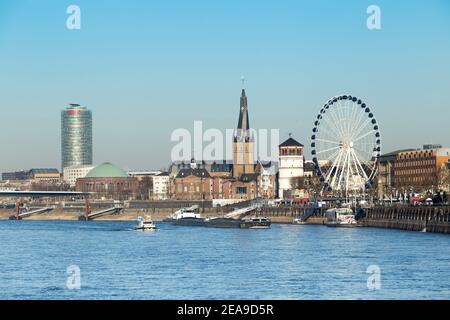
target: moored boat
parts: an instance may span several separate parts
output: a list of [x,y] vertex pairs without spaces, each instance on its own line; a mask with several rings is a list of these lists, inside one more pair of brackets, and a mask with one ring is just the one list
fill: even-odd
[[332,208],[327,210],[325,214],[326,218],[325,225],[331,227],[354,227],[359,226],[355,218],[355,215],[352,209],[348,208]]
[[307,223],[300,218],[294,218],[292,224],[298,224],[303,225],[301,224],[305,224]]

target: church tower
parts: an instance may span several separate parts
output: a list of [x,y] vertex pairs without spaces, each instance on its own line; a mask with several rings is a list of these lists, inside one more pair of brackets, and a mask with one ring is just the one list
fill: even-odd
[[244,77],[243,80],[243,86],[240,99],[240,109],[238,125],[234,135],[233,152],[233,176],[237,178],[243,174],[250,174],[254,173],[254,138],[250,132],[247,99],[244,87]]

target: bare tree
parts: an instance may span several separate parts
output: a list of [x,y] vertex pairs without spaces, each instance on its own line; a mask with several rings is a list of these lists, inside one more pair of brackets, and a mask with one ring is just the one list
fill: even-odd
[[149,177],[145,176],[147,177],[143,177],[142,180],[139,181],[139,185],[138,198],[141,200],[148,200],[150,191],[153,189],[153,180]]
[[310,196],[317,195],[321,193],[323,186],[323,184],[322,184],[317,176],[313,175],[314,176],[293,177],[290,181],[293,190],[294,189],[302,189],[307,191]]
[[443,164],[437,169],[436,174],[436,181],[438,189],[449,191],[450,189],[450,171],[447,165],[448,164]]

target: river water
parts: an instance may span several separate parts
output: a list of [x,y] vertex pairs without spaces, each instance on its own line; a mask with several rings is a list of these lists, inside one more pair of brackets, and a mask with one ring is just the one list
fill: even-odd
[[135,222],[23,221],[0,221],[0,299],[450,299],[450,236],[446,235],[371,228],[331,228],[307,225],[274,225],[268,230],[218,229],[198,227],[183,227],[160,223],[156,232],[144,232],[132,231]]

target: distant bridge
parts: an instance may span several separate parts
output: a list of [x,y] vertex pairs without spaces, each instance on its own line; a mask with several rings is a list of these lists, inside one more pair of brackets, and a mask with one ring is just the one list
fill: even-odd
[[86,214],[79,217],[79,220],[83,221],[87,221],[92,220],[101,216],[112,214],[119,214],[122,212],[123,208],[124,207],[118,206],[110,208],[94,212],[91,212],[86,215]]
[[32,215],[37,214],[48,212],[53,210],[53,208],[51,207],[44,207],[46,208],[42,208],[33,210],[25,211],[21,213],[9,217],[11,218],[8,219],[13,220],[21,220],[21,219]]
[[[53,198],[62,197],[80,197],[85,199],[85,211],[84,220],[92,220],[92,219],[100,214],[97,211],[95,214],[90,212],[90,206],[89,197],[92,193],[72,191],[0,191],[0,197],[14,197],[18,199],[16,203],[16,214],[9,219],[19,220],[26,216],[39,213],[50,211],[49,208],[45,208],[27,212],[21,213],[20,208],[23,202],[22,198],[44,198],[49,197]],[[94,214],[91,219],[89,219],[90,214]],[[107,213],[105,212],[101,212],[101,215]],[[116,211],[117,211],[117,208],[112,208]]]
[[30,197],[38,197],[36,198],[43,197],[82,197],[84,198],[89,197],[90,193],[83,192],[67,191],[0,191],[0,197],[23,197],[21,198]]

